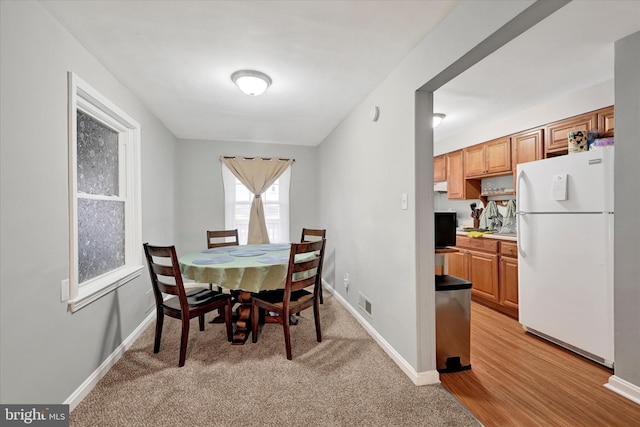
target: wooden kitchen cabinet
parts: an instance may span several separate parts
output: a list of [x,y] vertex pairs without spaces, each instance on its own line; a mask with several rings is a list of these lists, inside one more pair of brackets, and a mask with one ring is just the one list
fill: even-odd
[[612,137],[614,136],[614,106],[611,106],[597,111],[598,123],[598,134],[599,138]]
[[474,238],[458,235],[456,241],[456,248],[458,252],[448,254],[448,274],[468,280],[472,283],[472,299],[510,316],[518,318],[518,286],[517,255],[517,242],[486,238]]
[[448,260],[448,270],[447,274],[458,277],[462,279],[469,280],[469,256],[466,250],[460,249],[459,251],[447,254]]
[[433,161],[434,177],[434,182],[442,182],[447,181],[446,164],[446,155],[435,156]]
[[518,319],[518,270],[517,247],[517,243],[501,241],[500,246],[499,286],[500,304],[508,314]]
[[469,251],[469,268],[470,280],[472,284],[472,296],[478,297],[489,302],[499,302],[499,284],[498,279],[499,275],[499,259],[498,255],[483,252]]
[[465,178],[481,178],[511,173],[512,167],[511,141],[509,137],[505,137],[468,147],[463,149],[464,154]]
[[516,173],[518,164],[539,160],[543,159],[544,139],[544,130],[540,128],[519,133],[511,136],[512,164],[514,174]]
[[457,150],[446,155],[447,185],[448,199],[477,199],[480,194],[480,181],[478,180],[472,181],[466,180],[464,174],[465,168],[464,161],[463,150]]
[[595,131],[598,126],[598,116],[596,112],[591,112],[552,123],[546,126],[544,146],[545,146],[544,153],[546,158],[558,155],[563,155],[568,153],[568,133],[571,131]]

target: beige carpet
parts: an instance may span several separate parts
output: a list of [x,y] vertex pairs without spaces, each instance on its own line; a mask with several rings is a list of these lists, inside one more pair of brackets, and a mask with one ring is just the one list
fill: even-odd
[[192,321],[186,363],[182,369],[177,367],[179,346],[180,322],[166,317],[160,353],[153,355],[154,321],[133,345],[70,415],[71,426],[228,426],[236,425],[275,426],[476,426],[481,424],[441,385],[415,386],[338,301],[326,291],[325,300],[321,307],[322,343],[316,343],[312,309],[304,310],[298,326],[292,327],[293,361],[286,360],[282,327],[276,324],[265,325],[257,343],[248,342],[243,346],[232,346],[226,340],[223,324],[207,324],[204,332],[198,331],[197,318]]

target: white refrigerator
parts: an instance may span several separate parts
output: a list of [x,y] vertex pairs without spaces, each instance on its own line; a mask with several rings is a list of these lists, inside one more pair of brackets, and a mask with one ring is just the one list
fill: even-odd
[[613,299],[614,175],[614,147],[572,154],[518,165],[517,172],[517,196],[519,320],[526,330],[571,350],[608,367],[613,367],[614,358]]

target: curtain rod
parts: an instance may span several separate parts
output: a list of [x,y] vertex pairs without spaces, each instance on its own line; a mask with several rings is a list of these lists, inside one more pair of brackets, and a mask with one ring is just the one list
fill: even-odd
[[[252,157],[232,156],[222,156],[223,158],[228,159],[234,159],[238,157],[242,157],[245,160],[252,160],[256,159],[256,157]],[[261,159],[266,160],[270,160],[274,159],[282,161],[287,161],[292,160],[290,161],[295,162],[295,159],[279,158],[273,158],[265,157],[261,157]]]

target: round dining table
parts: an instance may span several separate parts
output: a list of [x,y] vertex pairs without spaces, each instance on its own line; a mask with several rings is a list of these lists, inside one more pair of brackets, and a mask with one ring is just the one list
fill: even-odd
[[284,289],[287,275],[290,248],[290,244],[281,244],[275,243],[217,247],[183,255],[179,259],[179,263],[182,274],[189,279],[202,283],[211,283],[232,291],[239,305],[236,311],[233,344],[244,344],[248,338],[251,323],[250,318],[251,294],[269,290]]

